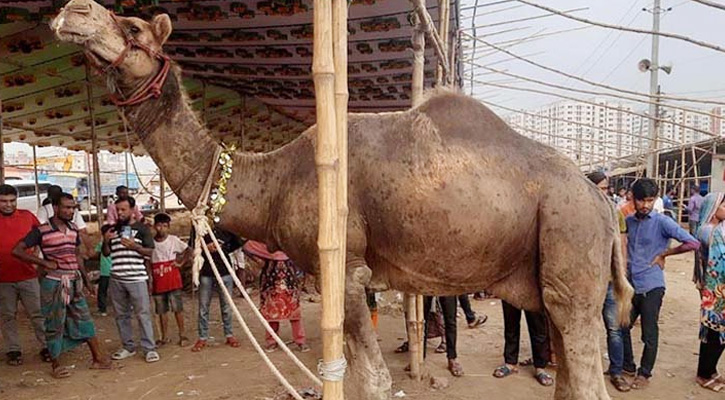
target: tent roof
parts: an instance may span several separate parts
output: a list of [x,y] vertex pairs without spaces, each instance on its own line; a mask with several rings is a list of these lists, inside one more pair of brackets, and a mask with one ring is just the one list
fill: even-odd
[[[212,132],[225,142],[240,142],[244,130],[244,148],[253,151],[267,151],[287,143],[313,123],[315,118],[314,86],[311,75],[312,49],[312,0],[238,1],[214,0],[203,1],[153,0],[96,0],[123,15],[133,15],[149,18],[158,13],[169,13],[175,29],[164,49],[184,69],[184,82],[197,112],[206,109],[206,119]],[[76,150],[89,150],[91,137],[86,75],[83,56],[78,46],[57,41],[48,28],[48,22],[66,0],[29,1],[5,1],[0,11],[0,63],[2,111],[5,141],[17,141],[43,146],[61,146]],[[411,10],[410,2],[397,0],[352,0],[349,14],[349,110],[361,112],[402,110],[409,107],[412,70],[412,53],[409,49],[412,30],[407,18]],[[143,153],[134,135],[126,135],[119,115],[109,100],[104,82],[98,77],[92,77],[93,105],[100,148],[113,151],[124,151],[128,139],[134,152]],[[428,83],[434,79],[434,63],[428,61],[425,72]],[[437,0],[428,0],[430,14],[437,21]],[[425,55],[430,59],[434,53],[428,48]],[[208,84],[204,91],[202,81]]]

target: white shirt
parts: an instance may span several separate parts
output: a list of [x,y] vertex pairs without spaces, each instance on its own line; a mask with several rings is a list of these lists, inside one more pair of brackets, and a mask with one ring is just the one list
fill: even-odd
[[[46,204],[39,209],[37,213],[37,218],[41,224],[49,223],[50,218],[54,217],[54,212],[52,204]],[[72,221],[75,226],[80,230],[86,229],[87,226],[85,222],[77,209],[74,212]]]
[[657,197],[654,203],[653,207],[653,211],[654,211],[658,213],[664,213],[665,210],[664,207],[663,199],[661,197]]
[[162,262],[167,262],[176,260],[177,255],[184,252],[188,247],[187,243],[184,242],[175,235],[169,235],[165,240],[161,242],[154,240],[155,246],[152,255],[152,263],[154,264]]

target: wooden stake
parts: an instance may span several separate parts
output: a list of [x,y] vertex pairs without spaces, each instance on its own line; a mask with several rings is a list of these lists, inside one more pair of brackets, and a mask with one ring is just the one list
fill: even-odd
[[[331,2],[324,0],[314,0],[313,63],[312,67],[316,102],[317,134],[316,152],[315,156],[318,178],[319,219],[318,224],[318,246],[320,261],[320,270],[322,302],[321,326],[323,343],[323,363],[330,363],[343,359],[344,275],[344,267],[341,263],[339,230],[337,198],[337,173],[338,153],[335,100],[335,77],[333,52],[332,15]],[[344,398],[343,381],[332,381],[323,377],[323,397],[327,400],[340,400]]]
[[407,318],[409,352],[410,370],[410,374],[413,379],[420,379],[420,357],[419,353],[422,353],[422,348],[420,348],[417,318],[417,304],[416,295],[412,294],[406,294],[405,297],[408,311]]

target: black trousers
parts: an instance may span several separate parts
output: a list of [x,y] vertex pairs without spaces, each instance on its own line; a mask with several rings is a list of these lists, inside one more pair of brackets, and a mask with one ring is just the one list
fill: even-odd
[[[457,340],[457,327],[456,323],[457,305],[457,300],[456,296],[440,296],[439,301],[443,315],[445,335],[447,359],[457,359],[457,354],[456,348]],[[431,309],[433,297],[429,296],[424,296],[424,314],[426,317],[426,325],[425,332],[427,332],[428,316]],[[427,333],[424,345],[424,356],[426,355],[427,341]]]
[[[637,318],[641,318],[641,339],[644,344],[644,347],[639,367],[638,374],[648,378],[652,376],[653,371],[658,351],[659,332],[658,327],[659,315],[665,293],[665,288],[655,288],[644,294],[635,294],[632,303],[632,309],[630,323],[633,325]],[[634,361],[634,356],[632,348],[631,330],[631,326],[622,330],[623,348],[624,362],[623,367],[625,371],[634,371],[636,365]]]
[[[532,349],[532,356],[535,368],[545,368],[550,358],[550,350],[547,323],[546,319],[543,313],[537,313],[528,311],[524,311],[527,323]],[[517,365],[519,360],[521,321],[522,310],[517,308],[507,302],[502,301],[503,314],[504,318],[504,335],[505,339],[504,354],[505,363],[512,365]]]
[[717,373],[717,365],[725,347],[725,345],[720,343],[720,335],[719,333],[708,328],[707,329],[706,343],[701,341],[700,345],[697,376],[703,379],[709,379]]
[[468,294],[458,295],[458,301],[460,306],[464,312],[467,323],[473,323],[476,319],[476,315],[471,306],[470,300]]
[[104,314],[107,310],[108,289],[109,287],[110,277],[106,276],[100,276],[98,283],[98,292],[97,301],[98,311]]

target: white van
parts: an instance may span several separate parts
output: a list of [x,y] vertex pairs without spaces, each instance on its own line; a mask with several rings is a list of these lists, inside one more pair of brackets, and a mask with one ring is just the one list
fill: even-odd
[[[37,215],[38,207],[35,186],[35,182],[31,180],[18,180],[12,179],[10,180],[6,180],[6,184],[13,186],[17,189],[18,193],[17,204],[18,209],[28,210]],[[40,199],[41,203],[47,196],[47,191],[51,184],[50,182],[42,181],[38,181],[38,187],[40,194]]]

